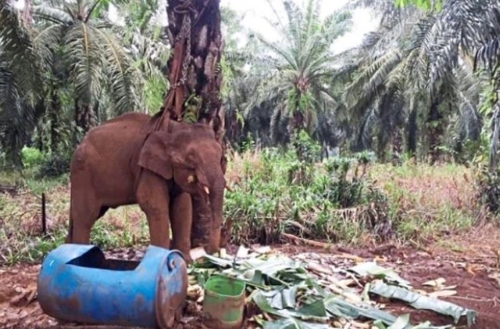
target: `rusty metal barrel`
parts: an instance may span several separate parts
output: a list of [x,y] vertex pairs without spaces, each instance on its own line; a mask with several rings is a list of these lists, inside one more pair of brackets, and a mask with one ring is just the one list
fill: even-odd
[[181,252],[153,246],[148,247],[142,261],[128,261],[107,259],[99,247],[91,245],[63,244],[49,253],[42,264],[38,279],[38,299],[43,312],[57,319],[88,324],[169,328],[174,325],[175,316],[185,302],[188,282],[187,267]]

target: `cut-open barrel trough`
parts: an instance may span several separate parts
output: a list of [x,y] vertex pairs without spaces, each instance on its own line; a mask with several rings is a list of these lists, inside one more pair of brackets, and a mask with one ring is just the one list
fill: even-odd
[[149,245],[142,261],[126,261],[107,259],[98,247],[91,245],[63,244],[49,253],[42,264],[38,280],[38,299],[42,309],[47,314],[58,319],[90,324],[134,326],[168,328],[172,327],[176,313],[180,310],[186,299],[188,279],[187,274],[187,266],[180,252]]

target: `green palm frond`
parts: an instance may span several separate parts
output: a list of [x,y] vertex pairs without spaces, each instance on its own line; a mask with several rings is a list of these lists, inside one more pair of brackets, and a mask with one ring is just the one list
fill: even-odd
[[75,19],[72,15],[71,11],[67,8],[57,8],[50,5],[46,3],[43,3],[39,5],[33,6],[32,10],[33,12],[33,16],[42,20],[43,21],[48,21],[55,24],[59,25],[63,25],[67,26],[72,25]]
[[35,108],[25,102],[24,97],[17,83],[15,74],[9,70],[8,63],[2,61],[2,53],[0,53],[0,146],[7,154],[12,161],[18,162],[19,153],[21,149],[29,139],[30,134],[33,130],[37,120]]
[[365,35],[359,48],[363,50],[367,50],[372,49],[378,44],[385,34],[383,31],[370,31]]
[[491,72],[495,69],[499,62],[500,54],[500,38],[494,38],[481,46],[475,55],[474,62],[474,71],[480,64],[484,64]]
[[145,72],[146,76],[150,76],[155,71],[152,67],[156,68],[165,66],[171,54],[170,48],[166,43],[160,42],[142,34],[138,31],[133,31],[128,39],[126,46],[127,52],[137,61],[144,65]]
[[289,65],[293,67],[298,67],[298,63],[297,63],[296,59],[291,52],[291,49],[288,49],[276,43],[266,40],[264,36],[263,35],[259,33],[255,33],[257,39],[270,49],[270,50],[278,55],[284,60],[286,61],[287,65]]
[[[400,64],[403,56],[399,49],[397,49],[388,52],[387,55],[379,59],[373,63],[370,67],[367,72],[372,72],[369,77],[363,89],[365,93],[371,93],[380,85],[386,80],[390,73],[396,66]],[[366,79],[368,77],[363,75]]]
[[383,56],[376,60],[364,69],[357,78],[357,79],[347,86],[345,94],[348,107],[352,107],[356,104],[359,97],[364,95],[366,96],[373,95],[388,76],[392,69],[394,69],[402,59],[402,52],[398,49],[394,49],[389,51]]
[[304,35],[307,36],[313,35],[322,26],[318,22],[320,21],[319,16],[320,18],[320,11],[321,7],[319,1],[309,1],[305,9],[304,22],[303,24],[305,25]]
[[33,47],[35,52],[39,55],[42,60],[45,67],[49,67],[52,65],[54,53],[54,49],[59,47],[62,41],[64,27],[62,25],[52,25],[44,26],[34,31],[33,36]]
[[280,37],[278,41],[270,42],[260,35],[256,34],[259,44],[264,49],[246,59],[257,70],[251,75],[258,76],[260,80],[255,92],[245,104],[244,116],[248,118],[254,113],[252,109],[263,104],[270,104],[268,100],[273,99],[276,105],[269,110],[269,116],[273,127],[284,124],[292,115],[299,115],[303,117],[305,126],[312,132],[319,126],[319,113],[327,108],[333,110],[339,106],[335,98],[325,83],[332,80],[337,74],[336,69],[333,65],[337,59],[342,57],[347,58],[347,52],[336,56],[332,51],[332,45],[334,41],[348,31],[352,23],[350,13],[344,10],[336,12],[324,19],[320,17],[320,2],[316,0],[307,0],[303,8],[290,1],[281,1],[286,13],[283,17],[275,17],[275,28]]
[[105,63],[105,75],[109,81],[110,94],[112,101],[117,113],[122,113],[130,111],[138,106],[139,102],[139,95],[134,94],[134,80],[139,79],[140,73],[137,69],[131,66],[131,62],[129,58],[125,53],[124,49],[112,33],[96,29],[97,39],[102,49],[101,53],[105,56],[104,65]]
[[326,17],[320,31],[321,35],[323,35],[326,40],[325,44],[330,45],[337,39],[341,37],[350,31],[353,25],[352,17],[352,13],[349,11],[344,11],[340,10],[334,12],[330,15]]
[[497,36],[500,31],[496,6],[497,8],[500,3],[498,0],[449,0],[444,2],[442,10],[437,17],[436,23],[435,42],[436,45],[433,50],[433,56],[431,64],[431,83],[442,77],[456,65],[457,65],[461,50],[465,55],[475,55],[475,49],[480,48],[485,42]]
[[102,48],[101,39],[98,31],[86,24],[81,22],[77,22],[70,28],[65,36],[64,42],[68,46],[67,59],[69,66],[71,77],[71,82],[75,89],[75,97],[85,104],[92,104],[96,95],[100,95],[102,86],[100,82],[103,80],[104,75],[105,62],[101,52]]
[[21,16],[19,11],[9,5],[7,1],[0,2],[0,34],[1,50],[3,59],[9,63],[10,71],[16,73],[16,82],[18,90],[29,104],[33,105],[36,101],[36,94],[40,91],[41,81],[40,59],[38,55],[34,50],[31,31],[29,27],[23,23]]
[[[407,124],[406,134],[410,150],[417,145],[417,130],[422,142],[428,132],[425,126],[430,114],[430,106],[441,108],[443,118],[439,124],[446,125],[450,118],[456,117],[457,128],[465,138],[476,138],[482,124],[477,111],[480,90],[477,77],[473,76],[471,71],[465,71],[460,62],[464,60],[467,64],[477,48],[480,49],[476,56],[475,63],[491,64],[493,70],[500,54],[494,36],[500,35],[500,26],[496,8],[500,4],[499,0],[448,0],[443,2],[443,10],[438,13],[415,11],[409,7],[404,10],[393,7],[393,1],[375,0],[357,0],[355,6],[369,6],[382,15],[381,25],[378,30],[366,36],[357,53],[357,58],[350,62],[349,72],[358,71],[356,78],[346,89],[344,98],[355,120],[359,125],[359,136],[366,146],[376,132],[379,147],[389,140],[390,135],[380,135],[383,131],[378,128],[383,124],[389,127],[385,132],[401,131],[403,125]],[[458,133],[456,129],[448,133]],[[366,127],[372,123],[375,127]]]
[[357,135],[356,142],[356,148],[360,149],[371,148],[372,137],[376,126],[378,125],[378,115],[377,110],[378,108],[375,103],[373,106],[369,107],[362,118]]
[[33,30],[28,23],[23,21],[22,13],[10,5],[9,1],[1,1],[0,6],[0,148],[4,149],[10,158],[19,165],[19,151],[28,140],[38,118],[36,105],[39,101],[43,89],[42,78],[42,62],[33,45]]
[[[301,11],[296,4],[290,1],[285,1],[284,4],[285,11],[287,15],[288,21],[286,34],[292,37],[283,40],[290,43],[291,48],[296,50],[300,52],[306,37],[305,33],[307,32],[302,25],[308,23],[304,21],[304,17]],[[311,4],[314,1],[310,1]]]

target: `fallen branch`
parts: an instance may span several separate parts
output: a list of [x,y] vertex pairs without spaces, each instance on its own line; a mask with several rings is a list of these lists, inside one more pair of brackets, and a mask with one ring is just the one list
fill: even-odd
[[46,202],[45,193],[42,193],[42,206],[41,210],[42,220],[42,232],[44,237],[46,236],[47,232],[46,213]]
[[311,240],[298,237],[290,234],[284,233],[280,234],[285,238],[293,240],[297,242],[301,242],[307,245],[308,245],[321,248],[328,249],[332,248],[331,244]]

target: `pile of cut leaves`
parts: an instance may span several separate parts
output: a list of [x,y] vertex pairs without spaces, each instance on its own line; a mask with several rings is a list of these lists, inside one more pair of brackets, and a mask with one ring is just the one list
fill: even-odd
[[[476,312],[439,299],[435,295],[413,290],[409,282],[400,277],[395,271],[379,266],[376,261],[370,262],[356,262],[353,255],[334,255],[327,261],[319,255],[310,253],[297,255],[292,258],[271,252],[270,248],[264,247],[247,249],[241,246],[236,255],[232,256],[226,255],[219,257],[204,255],[189,270],[190,286],[188,290],[188,297],[201,305],[203,298],[203,287],[208,278],[213,275],[227,276],[246,283],[247,297],[246,304],[249,328],[277,329],[375,328],[380,329],[434,329],[455,328],[451,325],[438,327],[429,322],[412,325],[409,314],[395,316],[383,310],[385,305],[375,301],[377,295],[386,299],[396,299],[408,303],[412,308],[429,310],[452,317],[455,324],[464,319],[469,328],[475,322]],[[441,283],[432,281],[429,285]],[[332,257],[339,261],[332,262]]]

